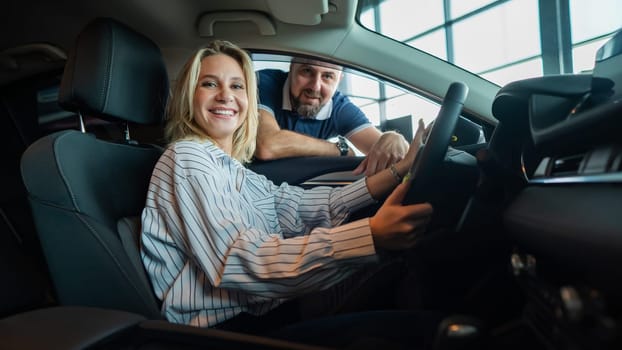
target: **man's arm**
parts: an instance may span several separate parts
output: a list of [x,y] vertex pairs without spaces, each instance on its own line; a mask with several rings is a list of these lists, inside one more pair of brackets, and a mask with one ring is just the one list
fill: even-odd
[[[308,136],[288,130],[282,130],[277,123],[273,115],[263,109],[259,109],[259,122],[257,138],[257,147],[254,155],[261,160],[272,160],[281,158],[301,156],[340,156],[340,152],[334,143]],[[350,149],[348,155],[354,155],[353,151]]]
[[354,133],[348,137],[349,141],[359,150],[364,154],[368,154],[374,144],[379,140],[383,133],[376,128],[371,125],[370,126],[360,130]]
[[354,170],[355,174],[365,173],[366,177],[377,173],[382,170],[387,168],[401,160],[408,150],[408,143],[402,135],[396,132],[388,131],[383,133],[374,127],[368,127],[350,135],[349,140],[360,150],[367,155],[366,159]]

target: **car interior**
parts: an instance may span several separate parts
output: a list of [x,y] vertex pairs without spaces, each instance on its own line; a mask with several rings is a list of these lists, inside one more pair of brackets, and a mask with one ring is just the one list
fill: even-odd
[[[0,349],[165,349],[169,348],[316,349],[320,346],[214,329],[204,329],[170,323],[163,317],[140,257],[140,218],[151,173],[166,144],[163,137],[165,107],[178,70],[191,51],[214,37],[234,41],[253,54],[312,57],[341,65],[433,101],[437,105],[427,140],[412,169],[413,185],[403,203],[431,202],[435,210],[428,230],[415,245],[416,269],[401,277],[403,289],[387,292],[395,299],[381,306],[442,311],[448,315],[432,338],[436,349],[622,349],[622,285],[618,281],[622,264],[622,158],[620,104],[622,77],[622,31],[611,35],[597,50],[592,71],[520,79],[500,86],[432,56],[366,30],[354,18],[370,2],[351,0],[290,2],[275,0],[191,2],[179,7],[167,1],[66,1],[57,7],[40,0],[11,1],[0,49],[0,129],[4,164],[0,184],[0,277],[3,281],[0,306]],[[251,162],[249,168],[275,182],[303,186],[342,186],[360,178],[350,173],[365,157],[300,157]],[[398,112],[394,118],[378,120],[380,130],[396,130],[410,140],[417,115]],[[9,33],[19,20],[25,27],[14,42]],[[374,215],[376,205],[353,214],[353,219]],[[28,6],[37,7],[42,14],[24,15]],[[37,39],[41,29],[50,33],[46,40]],[[52,27],[69,17],[65,26]]]

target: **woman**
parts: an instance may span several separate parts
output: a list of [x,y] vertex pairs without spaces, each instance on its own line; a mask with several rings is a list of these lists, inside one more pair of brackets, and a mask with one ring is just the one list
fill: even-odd
[[[163,302],[162,311],[169,321],[203,327],[218,327],[244,315],[262,316],[288,300],[311,292],[324,290],[339,283],[367,264],[377,260],[377,249],[401,250],[411,248],[418,233],[423,231],[432,211],[430,204],[404,206],[400,204],[408,188],[408,183],[399,184],[413,162],[421,140],[422,123],[406,157],[390,169],[341,188],[320,187],[309,190],[283,184],[279,186],[242,166],[253,157],[258,119],[256,78],[249,55],[236,46],[226,41],[216,41],[195,54],[182,69],[169,105],[166,136],[170,144],[155,167],[150,184],[146,206],[142,215],[142,258],[157,295]],[[382,198],[396,188],[373,217],[345,223],[351,213]]]

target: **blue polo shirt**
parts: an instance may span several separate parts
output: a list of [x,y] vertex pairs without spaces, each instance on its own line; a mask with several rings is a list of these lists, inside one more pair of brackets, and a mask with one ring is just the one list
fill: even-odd
[[288,73],[277,69],[266,69],[257,71],[259,91],[259,109],[265,110],[274,115],[280,128],[293,131],[322,139],[326,139],[340,135],[347,137],[365,128],[373,126],[364,113],[344,95],[337,90],[329,103],[322,107],[315,119],[305,118],[292,110],[291,105]]

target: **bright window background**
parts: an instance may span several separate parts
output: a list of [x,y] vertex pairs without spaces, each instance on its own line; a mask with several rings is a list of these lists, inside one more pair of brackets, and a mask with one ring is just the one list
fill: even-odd
[[451,18],[457,18],[468,13],[481,8],[486,5],[495,2],[494,0],[452,0],[450,7]]
[[610,35],[606,34],[614,32],[622,26],[622,0],[600,0],[596,1],[582,0],[569,0],[572,28],[571,26],[573,48],[572,52],[573,62],[573,72],[580,72],[593,70],[596,51],[609,39]]
[[540,43],[537,0],[522,0],[505,3],[456,23],[453,27],[454,63],[459,66],[473,72],[482,72],[502,66],[506,63],[516,61],[540,54]]
[[539,57],[520,63],[516,63],[500,69],[496,69],[489,72],[483,73],[480,75],[484,78],[494,82],[509,82],[522,79],[538,77],[543,75],[542,68],[542,59]]
[[[540,6],[541,0],[429,0],[422,1],[393,0],[363,0],[359,20],[363,26],[400,41],[464,68],[500,85],[504,85],[515,80],[551,74],[584,72],[593,69],[595,54],[598,48],[622,26],[622,0],[556,0],[556,11],[541,10]],[[547,41],[541,30],[550,30],[551,26],[542,29],[539,23],[554,23],[558,17],[559,38],[568,38],[568,46]],[[554,44],[560,46],[553,48],[560,58],[542,57],[542,45]],[[553,62],[554,67],[545,72],[545,62]],[[560,61],[573,63],[565,66]]]
[[[435,0],[387,0],[379,4],[380,19],[381,19],[380,25],[383,34],[401,41],[405,41],[415,33],[420,33],[431,29],[444,23],[443,1]],[[384,18],[397,19],[401,20],[393,20],[385,21]]]
[[446,43],[445,28],[441,28],[430,33],[412,40],[405,42],[409,45],[419,49],[424,48],[423,50],[434,56],[447,60],[447,48]]
[[622,1],[618,0],[569,0],[570,8],[572,40],[573,44],[582,42],[617,30],[622,26]]
[[595,56],[597,51],[609,38],[605,38],[578,45],[573,48],[573,72],[583,72],[592,70],[594,67]]

